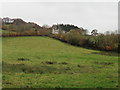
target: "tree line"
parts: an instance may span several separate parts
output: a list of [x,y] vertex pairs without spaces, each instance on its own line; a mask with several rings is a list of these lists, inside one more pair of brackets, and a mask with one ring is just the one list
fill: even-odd
[[[74,25],[66,24],[60,24],[54,25],[51,27],[46,25],[42,26],[42,27],[32,22],[26,22],[21,19],[17,18],[18,19],[3,18],[2,21],[2,31],[3,31],[2,35],[3,37],[20,36],[46,36],[57,39],[64,42],[77,46],[86,47],[102,50],[110,51],[114,51],[119,52],[118,50],[119,50],[120,41],[119,39],[120,35],[118,33],[114,32],[115,33],[109,33],[107,30],[106,34],[102,34],[98,33],[98,30],[94,29],[93,31],[92,29],[91,35],[88,34],[88,30],[83,28],[80,28]],[[52,34],[52,27],[55,26],[59,27],[59,29],[63,30],[67,33]]]

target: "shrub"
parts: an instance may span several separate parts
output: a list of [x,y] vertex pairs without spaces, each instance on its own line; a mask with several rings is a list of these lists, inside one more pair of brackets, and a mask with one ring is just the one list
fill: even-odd
[[95,36],[91,36],[88,40],[88,46],[96,48],[102,50],[113,51],[117,51],[118,49],[118,42],[119,44],[118,39],[118,35],[116,34],[111,34],[107,35],[103,35]]
[[73,32],[72,30],[72,32],[68,33],[63,36],[64,40],[69,43],[74,45],[81,46],[85,45],[87,41],[87,38],[86,37],[81,35],[81,34],[77,32]]

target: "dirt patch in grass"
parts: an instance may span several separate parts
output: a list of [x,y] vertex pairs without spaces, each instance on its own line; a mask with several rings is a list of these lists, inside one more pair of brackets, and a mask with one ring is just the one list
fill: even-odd
[[100,65],[113,65],[115,63],[109,62],[94,62],[95,64]]
[[65,65],[69,63],[65,62],[61,62],[58,64],[64,64]]
[[3,79],[2,84],[13,84],[11,82],[5,81]]
[[21,61],[29,61],[29,59],[27,58],[19,58],[16,60]]
[[43,62],[40,63],[44,64],[62,64],[67,65],[69,63],[67,62],[59,62],[59,63],[52,61],[47,61]]
[[40,63],[47,64],[57,64],[57,62],[49,61],[44,61],[46,62],[42,62]]
[[86,67],[85,66],[78,64],[77,67],[82,68]]

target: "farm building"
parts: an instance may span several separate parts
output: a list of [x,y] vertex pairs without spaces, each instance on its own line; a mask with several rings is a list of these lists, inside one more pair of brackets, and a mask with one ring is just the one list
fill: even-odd
[[65,31],[60,28],[59,25],[53,25],[52,28],[52,34],[56,34],[65,33]]

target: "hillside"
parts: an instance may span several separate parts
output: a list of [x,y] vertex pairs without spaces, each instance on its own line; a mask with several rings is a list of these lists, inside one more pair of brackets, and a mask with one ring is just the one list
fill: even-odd
[[36,37],[15,37],[3,38],[3,44],[2,42],[3,48],[3,77],[2,76],[3,82],[3,88],[32,88],[30,87],[37,88],[113,88],[118,87],[118,56],[114,53],[104,52],[93,50],[77,47],[67,44],[61,42],[47,37],[40,37],[34,36]]
[[59,39],[61,41],[66,42],[72,45],[77,46],[86,47],[88,48],[102,50],[110,52],[115,52],[119,53],[120,52],[118,48],[119,44],[119,38],[120,34],[116,31],[110,33],[110,31],[106,31],[106,35],[105,33],[98,33],[98,31],[97,29],[93,29],[91,32],[91,35],[88,34],[89,31],[87,29],[70,24],[59,24],[50,26],[48,25],[43,25],[42,27],[36,24],[37,23],[30,22],[26,22],[23,20],[19,18],[14,19],[8,18],[3,18],[2,21],[2,37],[9,37],[26,36],[47,36],[51,38]]

